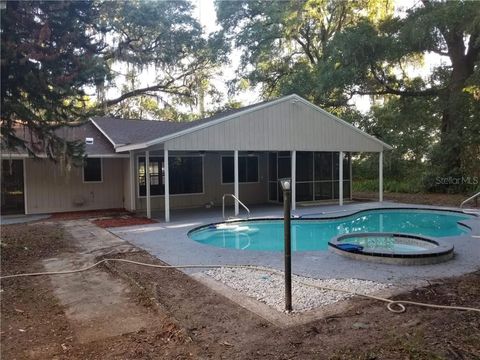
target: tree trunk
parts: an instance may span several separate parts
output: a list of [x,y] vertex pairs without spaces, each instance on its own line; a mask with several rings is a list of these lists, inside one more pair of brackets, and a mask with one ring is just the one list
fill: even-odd
[[463,38],[463,33],[455,33],[451,32],[443,35],[447,43],[449,56],[452,64],[452,71],[448,87],[445,92],[443,100],[444,106],[442,117],[440,145],[442,158],[438,159],[442,165],[443,176],[450,175],[460,176],[462,170],[463,132],[465,124],[465,119],[468,114],[466,107],[467,101],[467,96],[464,92],[467,79],[474,73],[474,62],[470,53],[474,49],[470,49],[467,54]]

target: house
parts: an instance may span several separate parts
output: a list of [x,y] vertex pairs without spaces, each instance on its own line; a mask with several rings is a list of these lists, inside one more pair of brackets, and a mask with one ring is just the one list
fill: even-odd
[[[292,207],[299,203],[337,200],[340,204],[351,195],[351,154],[361,152],[379,153],[379,197],[382,201],[382,167],[383,151],[392,147],[316,106],[297,95],[289,95],[278,99],[224,112],[208,118],[184,123],[162,121],[128,120],[108,117],[94,118],[79,127],[65,129],[65,137],[84,140],[87,157],[85,167],[67,170],[42,157],[35,159],[21,153],[2,153],[2,214],[13,211],[28,214],[115,208],[146,212],[149,218],[153,210],[164,212],[165,221],[170,221],[170,209],[202,207],[208,204],[221,205],[223,194],[233,194],[246,205],[282,201],[282,193],[279,188],[278,179],[288,177],[292,178]],[[235,200],[235,214],[239,213],[239,203]]]

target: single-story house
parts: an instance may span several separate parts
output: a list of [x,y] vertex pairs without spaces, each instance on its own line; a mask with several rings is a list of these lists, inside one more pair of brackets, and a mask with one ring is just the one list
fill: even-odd
[[[23,153],[2,153],[2,214],[13,212],[32,214],[85,210],[117,208],[145,212],[150,218],[152,211],[163,211],[166,221],[170,221],[170,209],[190,208],[222,205],[223,194],[232,194],[246,205],[283,201],[278,179],[288,177],[292,178],[292,207],[299,203],[337,200],[340,204],[351,196],[351,154],[361,152],[379,153],[379,199],[382,200],[382,168],[383,150],[392,149],[389,145],[316,106],[295,94],[276,99],[221,113],[208,118],[189,122],[130,120],[108,117],[93,118],[81,126],[65,129],[65,137],[84,140],[87,157],[85,167],[67,170],[43,157],[33,158]],[[241,204],[235,200],[235,214],[239,213]]]

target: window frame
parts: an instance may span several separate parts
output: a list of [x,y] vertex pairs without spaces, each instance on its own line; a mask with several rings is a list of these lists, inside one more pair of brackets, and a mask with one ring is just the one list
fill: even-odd
[[84,184],[88,184],[103,183],[104,179],[103,175],[104,173],[104,169],[103,158],[99,157],[92,157],[88,158],[87,156],[86,161],[87,161],[90,159],[96,159],[100,160],[100,181],[91,181],[85,180],[85,170],[86,166],[83,166],[82,169],[82,180]]
[[[196,154],[188,155],[184,154],[180,155],[173,155],[169,154],[169,158],[176,157],[200,157],[202,160],[202,192],[195,193],[173,194],[169,193],[169,197],[185,196],[196,195],[205,195],[205,154]],[[138,199],[144,199],[148,196],[144,195],[140,195],[140,185],[138,180],[139,162],[140,156],[145,158],[145,154],[138,153],[140,154],[136,154],[136,162],[135,160],[136,165],[135,169],[136,169],[135,175],[136,193]],[[164,159],[163,153],[162,155],[150,154],[150,158],[155,157],[163,159],[162,163],[164,163],[163,157]],[[165,197],[165,195],[150,195],[150,198],[160,198]],[[159,179],[163,178],[163,172],[161,176],[159,173]],[[162,167],[161,163],[159,167]]]
[[[239,184],[258,184],[261,182],[260,179],[260,157],[257,153],[252,155],[240,155],[237,157],[242,158],[240,157],[247,158],[257,158],[257,181],[255,182],[241,182],[239,179]],[[223,182],[223,158],[229,157],[234,158],[234,155],[229,155],[223,154],[221,155],[220,164],[220,179],[221,185],[230,185],[234,184],[234,180],[233,182]]]

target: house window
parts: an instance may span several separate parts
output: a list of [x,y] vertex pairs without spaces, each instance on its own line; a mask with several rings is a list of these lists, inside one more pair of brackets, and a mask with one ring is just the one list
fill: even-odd
[[83,181],[86,182],[102,182],[102,177],[103,173],[102,168],[102,159],[100,158],[87,158],[85,164],[83,168]]
[[[239,156],[238,162],[239,172],[239,183],[253,183],[258,182],[259,177],[258,174],[258,156]],[[222,183],[227,184],[234,182],[234,156],[222,156]]]
[[[150,195],[164,195],[164,178],[163,161],[163,157],[150,157],[149,169],[150,177]],[[139,157],[138,177],[139,191],[140,196],[146,196],[146,178],[145,157]],[[160,174],[160,169],[162,170]],[[162,178],[160,179],[161,174]]]
[[[203,193],[203,158],[198,156],[192,157],[185,156],[177,157],[169,157],[170,183],[170,195]],[[150,192],[151,196],[160,195],[164,195],[165,175],[163,157],[150,157],[149,169],[150,175]],[[139,157],[138,168],[138,183],[140,196],[146,196],[146,178],[145,157]]]

